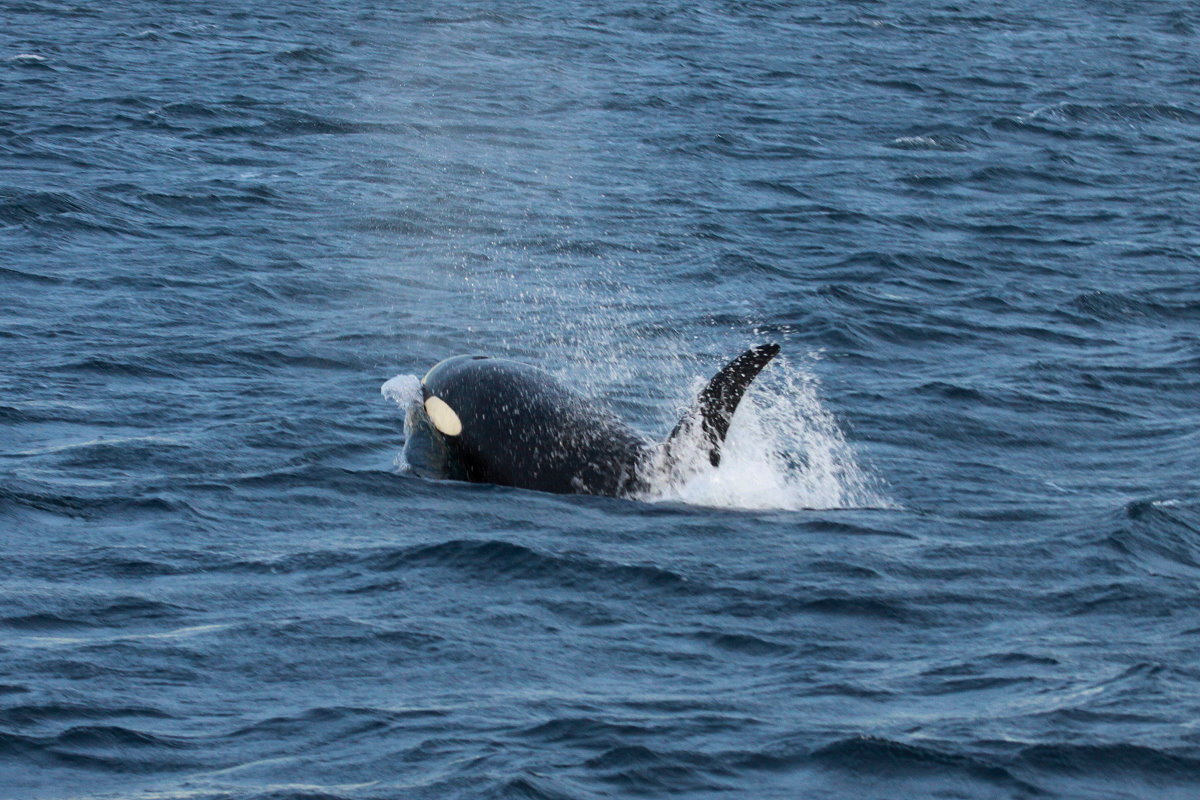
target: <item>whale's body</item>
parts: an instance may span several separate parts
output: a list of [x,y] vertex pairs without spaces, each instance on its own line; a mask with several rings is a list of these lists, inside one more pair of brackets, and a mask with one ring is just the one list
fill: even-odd
[[422,402],[409,407],[405,459],[417,475],[502,485],[549,492],[633,497],[647,488],[652,469],[669,468],[685,432],[696,431],[712,465],[719,464],[721,446],[730,421],[747,387],[780,349],[772,344],[753,348],[729,363],[714,377],[665,442],[656,445],[600,405],[574,391],[543,370],[519,362],[484,356],[457,356],[436,364],[421,382]]

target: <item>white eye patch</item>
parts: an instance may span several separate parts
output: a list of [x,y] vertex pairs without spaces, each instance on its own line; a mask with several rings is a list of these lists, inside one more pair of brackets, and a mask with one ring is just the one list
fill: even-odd
[[463,426],[457,414],[446,402],[439,398],[431,395],[424,402],[424,407],[430,420],[439,432],[448,436],[457,436],[461,434]]

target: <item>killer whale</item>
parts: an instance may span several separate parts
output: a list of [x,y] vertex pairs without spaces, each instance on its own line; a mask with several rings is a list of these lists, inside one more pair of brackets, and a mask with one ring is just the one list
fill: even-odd
[[544,370],[516,361],[477,355],[456,356],[437,363],[421,380],[421,401],[410,404],[406,420],[405,458],[411,471],[420,476],[495,484],[561,494],[586,494],[630,497],[645,491],[654,471],[675,469],[686,453],[703,456],[714,466],[719,465],[722,446],[734,414],[747,388],[779,351],[778,344],[754,346],[728,363],[712,378],[663,443],[653,443],[606,409],[566,386]]

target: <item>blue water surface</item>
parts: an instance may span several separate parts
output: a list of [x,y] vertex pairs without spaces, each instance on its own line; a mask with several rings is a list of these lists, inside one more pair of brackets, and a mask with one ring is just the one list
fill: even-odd
[[[0,796],[7,798],[733,798],[1195,798],[1200,786],[1200,15],[1190,3],[1118,0],[903,2],[633,2],[72,2],[0,0]],[[596,397],[651,436],[663,436],[700,380],[745,347],[768,340],[785,349],[751,397],[738,457],[697,484],[647,503],[421,480],[396,470],[403,418],[379,385],[463,351],[527,360]]]

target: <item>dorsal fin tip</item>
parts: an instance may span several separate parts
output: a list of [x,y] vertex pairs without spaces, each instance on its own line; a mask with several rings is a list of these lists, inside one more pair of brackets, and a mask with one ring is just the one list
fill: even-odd
[[709,461],[714,467],[720,464],[721,448],[733,416],[747,389],[757,376],[780,351],[780,345],[776,343],[765,343],[747,350],[729,362],[710,380],[693,405],[684,415],[667,440],[668,450],[676,436],[698,417]]

